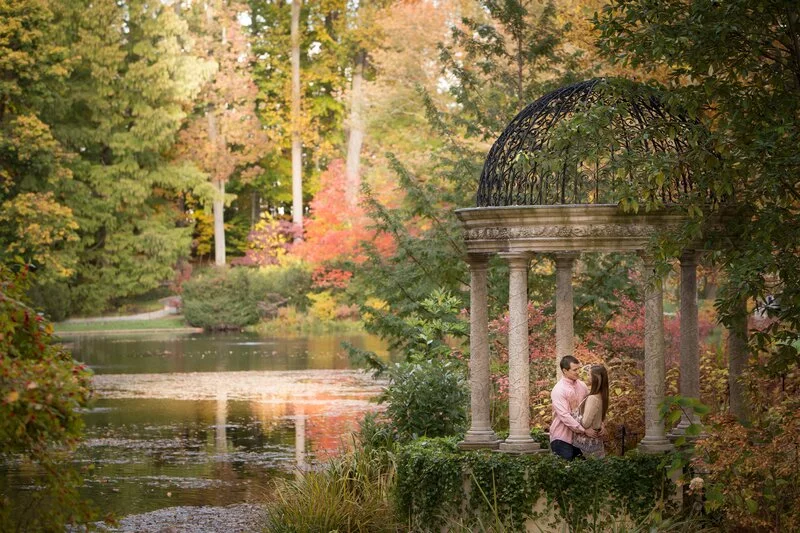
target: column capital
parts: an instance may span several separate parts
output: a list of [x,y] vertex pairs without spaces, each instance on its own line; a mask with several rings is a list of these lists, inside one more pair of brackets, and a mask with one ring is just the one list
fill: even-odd
[[527,269],[530,261],[534,254],[530,252],[500,252],[498,255],[506,260],[512,269],[518,269],[522,268]]
[[680,260],[681,266],[696,266],[698,262],[700,253],[699,251],[691,249],[683,250],[679,258]]
[[465,261],[469,264],[470,269],[474,270],[479,269],[485,269],[488,267],[489,255],[487,254],[466,254]]
[[555,262],[557,267],[571,267],[575,261],[580,255],[578,252],[557,252],[554,254],[555,258]]

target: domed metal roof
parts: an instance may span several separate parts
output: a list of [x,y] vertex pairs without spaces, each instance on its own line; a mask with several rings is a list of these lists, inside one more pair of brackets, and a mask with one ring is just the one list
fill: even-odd
[[482,171],[477,197],[477,207],[595,204],[616,204],[627,199],[638,202],[658,199],[666,205],[693,189],[691,172],[680,154],[687,149],[690,137],[696,133],[697,124],[682,114],[670,112],[661,93],[648,86],[626,80],[597,78],[560,88],[531,103],[514,118],[490,149]]

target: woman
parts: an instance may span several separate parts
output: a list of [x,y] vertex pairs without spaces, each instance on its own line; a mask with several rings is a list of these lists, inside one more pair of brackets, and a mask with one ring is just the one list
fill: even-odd
[[[602,365],[593,365],[590,370],[591,382],[591,388],[589,394],[584,400],[580,409],[582,414],[580,421],[584,428],[592,428],[599,432],[602,431],[608,407],[608,377],[606,368]],[[605,455],[602,438],[593,438],[583,435],[576,435],[574,445],[580,448],[585,456],[601,457]]]

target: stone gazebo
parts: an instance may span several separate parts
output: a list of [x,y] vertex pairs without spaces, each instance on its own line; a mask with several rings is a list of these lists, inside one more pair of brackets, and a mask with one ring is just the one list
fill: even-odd
[[[684,220],[678,211],[667,208],[634,214],[625,213],[616,202],[623,187],[630,187],[632,178],[603,172],[631,152],[678,158],[685,143],[674,133],[690,123],[667,112],[657,98],[629,83],[595,79],[561,88],[532,103],[516,116],[490,149],[482,174],[475,207],[455,211],[462,223],[471,278],[470,349],[471,426],[460,445],[462,449],[494,448],[513,453],[533,453],[544,450],[530,436],[529,350],[527,321],[527,280],[530,257],[538,253],[554,254],[556,269],[556,363],[574,349],[572,272],[575,259],[583,252],[637,252],[642,258],[641,269],[645,281],[645,435],[638,448],[655,454],[672,448],[658,410],[665,397],[665,369],[662,282],[655,272],[653,259],[645,252],[652,237],[662,231],[677,230]],[[501,443],[490,426],[490,384],[487,297],[487,260],[495,254],[507,260],[509,268],[509,437]],[[696,275],[697,252],[686,249],[681,256],[681,395],[699,398],[699,347],[697,322]],[[554,135],[576,121],[603,120],[609,135],[567,143]],[[659,194],[666,207],[679,196],[692,191],[689,170],[676,170],[651,194]],[[640,133],[667,123],[672,127],[668,136],[642,138]],[[691,423],[684,419],[674,431],[679,432]],[[539,155],[552,155],[550,164]]]

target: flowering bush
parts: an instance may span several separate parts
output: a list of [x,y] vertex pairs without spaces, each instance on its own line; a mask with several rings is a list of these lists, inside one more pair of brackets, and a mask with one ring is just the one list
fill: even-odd
[[643,303],[634,300],[620,293],[615,293],[620,302],[619,311],[607,323],[597,322],[590,328],[584,336],[584,343],[601,353],[620,358],[643,359],[644,349],[644,308]]

